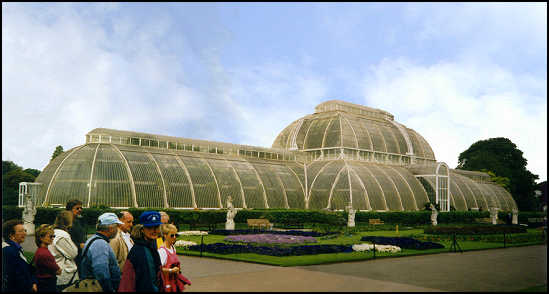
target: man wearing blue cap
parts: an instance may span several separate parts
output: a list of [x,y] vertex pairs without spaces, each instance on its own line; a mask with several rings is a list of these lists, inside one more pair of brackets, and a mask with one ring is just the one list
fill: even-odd
[[139,218],[139,224],[134,226],[131,236],[134,241],[134,245],[129,252],[122,271],[123,273],[118,292],[158,292],[164,290],[161,269],[161,263],[159,254],[156,245],[156,239],[160,236],[161,215],[156,211],[144,211]]
[[109,244],[109,240],[114,237],[117,232],[118,224],[123,224],[114,213],[105,213],[99,216],[96,227],[97,231],[95,235],[89,238],[84,245],[84,251],[79,271],[79,275],[81,279],[97,280],[102,289],[97,289],[105,292],[115,292],[118,288],[121,279],[121,275],[117,260],[112,249]]

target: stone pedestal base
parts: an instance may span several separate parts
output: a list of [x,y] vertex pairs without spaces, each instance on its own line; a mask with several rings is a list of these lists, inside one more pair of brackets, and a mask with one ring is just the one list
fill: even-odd
[[35,233],[35,225],[32,223],[24,223],[23,225],[27,232],[27,235],[34,235]]
[[347,227],[355,227],[355,223],[353,220],[352,222],[348,222]]
[[225,226],[225,230],[233,230],[235,229],[235,225],[234,221],[232,222],[226,222]]

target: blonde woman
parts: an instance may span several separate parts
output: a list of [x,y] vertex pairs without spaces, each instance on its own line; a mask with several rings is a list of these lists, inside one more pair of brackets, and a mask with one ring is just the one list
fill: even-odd
[[160,228],[163,237],[163,245],[158,250],[162,266],[162,273],[165,287],[164,292],[183,292],[185,283],[190,285],[190,283],[180,272],[180,263],[175,249],[173,245],[176,241],[177,237],[177,228],[171,224],[163,224]]
[[71,211],[63,210],[57,216],[54,225],[54,233],[55,237],[52,243],[48,247],[56,262],[62,271],[57,280],[57,287],[58,291],[62,290],[78,279],[77,266],[75,259],[78,255],[78,248],[71,238],[69,231],[72,226],[73,218],[73,214]]

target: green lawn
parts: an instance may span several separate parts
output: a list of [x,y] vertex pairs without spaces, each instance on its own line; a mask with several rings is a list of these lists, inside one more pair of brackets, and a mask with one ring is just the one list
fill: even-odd
[[[367,260],[374,258],[372,252],[361,252],[308,255],[280,257],[248,253],[232,254],[218,254],[203,252],[202,256],[217,258],[250,262],[281,266],[297,266],[321,264],[350,261]],[[323,237],[317,237],[318,242],[313,244],[338,244],[347,245],[365,243],[360,240],[362,236],[412,237],[421,240],[423,236],[433,238],[438,238],[439,236],[423,234],[423,229],[411,229],[397,232],[393,230],[389,231],[378,231],[358,232],[351,235],[343,235],[335,238]],[[451,240],[442,240],[438,241],[434,241],[441,244],[446,248],[439,249],[421,250],[403,249],[398,253],[382,253],[376,252],[376,258],[386,258],[438,253],[449,252],[452,244]],[[503,248],[503,243],[498,242],[476,241],[457,241],[463,251]],[[216,235],[206,235],[204,238],[204,244],[220,243],[225,243],[223,240],[226,236]],[[506,247],[522,246],[543,244],[543,241],[532,241],[528,242],[506,244]],[[192,251],[178,248],[177,252],[182,255],[197,256],[201,255],[199,251]],[[199,246],[201,242],[201,236],[184,236],[178,239],[196,242]],[[528,230],[529,235],[537,234],[537,230]]]

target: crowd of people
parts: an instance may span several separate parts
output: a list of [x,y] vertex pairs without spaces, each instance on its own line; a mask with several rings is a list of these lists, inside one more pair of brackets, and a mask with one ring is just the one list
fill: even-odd
[[88,238],[85,223],[82,214],[82,202],[78,200],[69,200],[65,210],[59,212],[53,225],[43,223],[35,229],[35,242],[38,247],[30,263],[25,256],[22,247],[27,234],[22,219],[12,219],[3,223],[2,259],[3,263],[2,280],[2,292],[57,292],[83,290],[101,292],[181,292],[191,283],[181,272],[181,266],[174,247],[177,236],[177,227],[169,221],[169,216],[166,212],[146,211],[139,216],[139,224],[134,225],[134,216],[128,211],[121,211],[117,214],[110,212],[101,214],[97,220],[95,234]]

